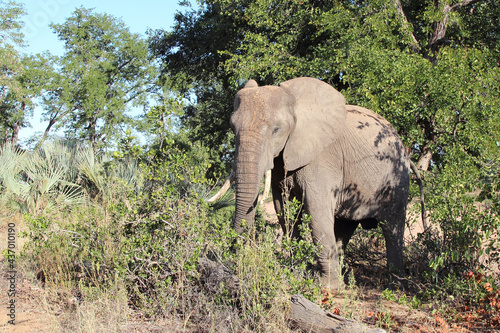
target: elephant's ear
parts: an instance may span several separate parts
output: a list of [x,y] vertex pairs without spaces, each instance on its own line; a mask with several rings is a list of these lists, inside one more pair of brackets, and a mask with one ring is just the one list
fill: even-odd
[[280,85],[296,98],[293,108],[296,120],[295,127],[292,131],[285,146],[283,154],[284,163],[287,170],[295,170],[309,163],[317,157],[324,149],[341,136],[345,126],[347,113],[345,99],[342,94],[331,86],[317,79],[311,78],[298,78],[284,82]]

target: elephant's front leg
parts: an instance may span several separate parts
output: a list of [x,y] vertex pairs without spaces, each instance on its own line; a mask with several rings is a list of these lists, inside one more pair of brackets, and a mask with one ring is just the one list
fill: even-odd
[[318,260],[321,272],[321,281],[324,287],[330,290],[336,290],[342,288],[343,283],[342,274],[342,268],[339,259],[339,249],[336,240],[334,224],[334,209],[329,201],[313,200],[307,201],[307,209],[311,216],[311,221],[312,235],[314,240],[321,248]]
[[287,216],[285,206],[287,202],[296,198],[301,202],[303,201],[303,192],[294,181],[294,173],[292,172],[285,176],[283,161],[280,157],[274,159],[274,168],[272,169],[271,186],[275,210],[282,230],[285,237],[300,238],[299,224],[302,216],[302,209],[300,209],[299,216],[290,217],[294,221],[290,221]]

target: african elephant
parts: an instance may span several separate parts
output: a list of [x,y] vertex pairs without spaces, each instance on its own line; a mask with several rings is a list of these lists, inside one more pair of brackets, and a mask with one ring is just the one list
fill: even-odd
[[[310,216],[313,239],[323,247],[318,259],[322,275],[321,279],[324,286],[330,289],[338,289],[340,276],[339,251],[347,244],[359,223],[365,228],[374,228],[380,222],[386,242],[388,267],[401,272],[403,268],[402,259],[403,240],[409,184],[409,173],[410,161],[403,143],[389,122],[374,112],[358,106],[346,105],[343,95],[331,86],[317,79],[304,77],[286,81],[277,86],[260,86],[252,79],[236,94],[231,126],[235,134],[236,148],[233,175],[236,185],[235,217],[233,223],[236,232],[241,232],[243,219],[250,225],[254,224],[258,193],[262,177],[267,170],[272,169],[271,185],[276,213],[282,212],[284,194],[300,199]],[[281,227],[286,228],[284,219],[280,219]]]

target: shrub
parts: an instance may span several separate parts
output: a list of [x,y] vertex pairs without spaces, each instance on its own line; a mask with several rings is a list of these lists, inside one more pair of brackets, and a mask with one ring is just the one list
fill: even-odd
[[[309,295],[320,294],[320,288],[314,275],[307,267],[314,261],[316,249],[308,242],[287,239],[282,247],[276,240],[276,230],[258,217],[256,228],[243,235],[236,235],[231,226],[234,207],[212,208],[203,201],[212,186],[204,172],[209,164],[201,146],[177,145],[173,143],[142,158],[138,169],[140,174],[136,181],[121,181],[105,200],[95,197],[94,204],[78,206],[58,214],[31,214],[24,217],[29,228],[26,234],[30,239],[23,252],[45,276],[45,283],[80,290],[82,295],[90,300],[101,290],[126,290],[130,303],[145,315],[151,317],[175,316],[181,319],[187,326],[196,327],[200,330],[222,330],[287,331],[284,318],[289,294],[299,292]],[[198,267],[200,257],[206,257],[223,266],[229,273],[237,276],[240,282],[236,291],[222,285],[211,289],[201,277]],[[118,166],[117,162],[110,162],[97,173],[98,177],[107,177],[106,182],[114,181],[109,170]],[[98,189],[106,183],[89,178]],[[309,239],[308,228],[302,229],[303,237]],[[143,183],[141,191],[134,184]]]

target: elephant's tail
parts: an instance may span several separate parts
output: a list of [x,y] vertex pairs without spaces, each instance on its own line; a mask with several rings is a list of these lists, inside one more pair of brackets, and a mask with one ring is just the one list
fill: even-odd
[[428,226],[427,225],[425,208],[424,191],[423,182],[420,174],[415,164],[410,160],[410,166],[413,172],[415,173],[420,190],[420,194],[421,212],[422,222],[424,231],[426,231]]

